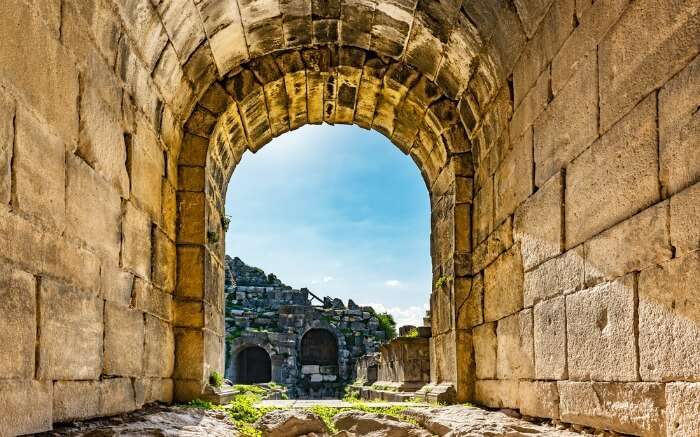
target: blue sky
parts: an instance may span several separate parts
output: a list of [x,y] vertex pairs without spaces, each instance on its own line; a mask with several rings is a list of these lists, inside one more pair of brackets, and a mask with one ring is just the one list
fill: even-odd
[[232,219],[226,238],[226,252],[231,256],[238,256],[246,263],[276,274],[284,282],[296,288],[307,287],[318,295],[352,299],[359,304],[374,305],[379,311],[388,310],[400,324],[421,323],[429,298],[431,279],[429,247],[430,218],[428,193],[416,165],[381,134],[354,126],[308,125],[277,138],[255,154],[247,152],[233,174],[227,191],[226,212]]

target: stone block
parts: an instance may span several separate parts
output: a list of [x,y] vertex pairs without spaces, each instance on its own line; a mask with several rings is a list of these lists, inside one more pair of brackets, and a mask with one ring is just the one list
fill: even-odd
[[68,422],[76,420],[82,420],[98,416],[100,412],[100,381],[56,381],[53,386],[53,422]]
[[177,278],[178,276],[176,294],[178,297],[200,299],[204,298],[204,265],[205,251],[202,247],[188,246],[177,246]]
[[[510,131],[512,138],[519,138],[528,130],[530,130],[536,119],[543,113],[549,102],[550,69],[548,68],[540,74],[532,88],[528,90],[518,105],[513,115],[510,126]],[[518,80],[516,78],[513,83],[518,84]]]
[[570,78],[577,70],[586,64],[580,61],[594,51],[599,43],[605,36],[609,30],[618,20],[629,4],[629,0],[611,0],[601,3],[597,3],[590,0],[576,0],[577,12],[579,19],[579,24],[570,36],[564,43],[552,62],[552,89],[555,95],[566,85]]
[[664,436],[664,410],[665,402],[663,385],[650,383],[619,383],[559,381],[558,385],[560,400],[560,419],[564,422],[573,423],[600,429],[605,429],[628,434],[650,436]]
[[125,202],[124,213],[122,220],[122,239],[121,266],[144,278],[150,278],[151,262],[151,222],[147,213],[143,212],[135,207],[131,202]]
[[566,351],[566,314],[565,297],[561,296],[537,304],[534,308],[534,347],[535,375],[536,379],[559,380],[567,378]]
[[113,263],[118,263],[121,246],[120,222],[121,218],[121,198],[113,186],[103,179],[81,159],[73,155],[68,155],[66,161],[66,202],[67,230],[69,234],[83,241]]
[[515,241],[520,241],[521,251],[523,259],[523,267],[525,271],[530,270],[543,262],[560,254],[563,248],[562,238],[563,234],[562,225],[564,191],[563,187],[562,174],[558,172],[535,193],[526,200],[517,210],[514,217],[513,237]]
[[0,380],[0,403],[3,407],[0,411],[0,429],[4,435],[13,436],[43,432],[52,430],[52,411],[53,383],[49,381],[21,380]]
[[494,321],[519,311],[523,306],[523,273],[519,246],[515,245],[507,252],[502,255],[492,264],[485,269],[484,276],[484,321]]
[[11,166],[13,154],[14,140],[15,103],[2,91],[0,94],[0,204],[4,205],[9,204],[11,197]]
[[[696,42],[700,37],[700,19],[697,12],[697,3],[693,0],[674,1],[668,0],[643,0],[632,3],[599,45],[600,67],[600,131],[606,131],[618,120],[627,113],[646,95],[656,89],[684,67],[696,56],[700,49]],[[649,33],[647,29],[658,29]]]
[[100,387],[100,416],[112,416],[129,412],[134,411],[136,408],[134,387],[130,378],[115,378],[102,380]]
[[694,251],[680,258],[674,259],[662,265],[649,268],[640,273],[638,285],[639,301],[639,371],[643,381],[700,380],[700,344],[697,340],[700,336],[700,251]]
[[651,266],[662,263],[673,256],[669,238],[667,222],[668,216],[668,202],[662,202],[639,213],[607,230],[588,241],[583,245],[586,256],[585,263],[585,281],[588,285],[622,276],[629,272],[639,271]]
[[675,254],[678,255],[700,248],[700,183],[697,183],[670,198],[670,224],[671,244],[675,250]]
[[[54,31],[48,28],[45,23],[30,7],[27,3],[19,0],[9,0],[3,4],[6,11],[11,11],[0,16],[0,51],[3,55],[0,67],[0,75],[6,83],[12,84],[24,97],[26,102],[40,114],[49,124],[54,126],[63,140],[68,142],[77,137],[78,121],[77,105],[79,89],[78,84],[78,74],[74,60],[57,39]],[[48,153],[49,144],[40,143],[36,146],[44,153]],[[49,176],[44,166],[44,173]],[[46,162],[40,159],[36,162]]]
[[134,282],[133,305],[138,309],[142,311],[153,315],[167,321],[172,320],[172,295],[168,294],[157,288],[153,287],[153,285],[137,277]]
[[302,374],[306,375],[309,374],[320,373],[320,367],[317,365],[303,365],[302,368]]
[[171,403],[173,400],[173,391],[174,387],[173,380],[168,378],[146,378],[135,380],[134,385],[137,400],[137,404],[148,404],[156,402]]
[[513,246],[513,220],[509,217],[491,233],[484,242],[474,248],[472,259],[473,271],[477,272],[481,271],[494,261],[504,252]]
[[474,352],[476,365],[476,379],[492,379],[496,377],[497,340],[496,333],[496,322],[491,322],[479,326],[473,329]]
[[315,382],[322,382],[323,380],[323,375],[316,373],[312,373],[314,374],[310,374],[310,382],[314,383]]
[[46,125],[37,120],[26,110],[19,110],[16,116],[16,135],[13,162],[15,184],[14,195],[16,203],[20,210],[35,216],[44,222],[60,229],[64,227],[65,217],[65,147],[61,139],[48,131]]
[[532,381],[520,381],[519,386],[519,391],[518,406],[521,414],[534,417],[543,417],[555,419],[559,419],[559,394],[556,382]]
[[0,342],[3,346],[5,352],[0,355],[0,378],[18,378],[31,379],[34,375],[36,339],[36,281],[32,275],[4,264],[0,263],[0,327]]
[[534,182],[536,186],[541,186],[561,169],[567,167],[569,163],[592,143],[597,137],[598,92],[595,80],[590,79],[596,77],[596,55],[594,51],[579,61],[581,65],[570,81],[550,103],[544,114],[537,119],[534,126],[534,147],[535,175]]
[[145,332],[145,349],[144,372],[146,376],[153,376],[166,378],[171,376],[174,368],[175,347],[173,330],[170,324],[150,315],[146,315]]
[[659,186],[657,160],[656,121],[656,101],[653,95],[642,102],[613,128],[575,159],[567,168],[566,180],[565,230],[567,249],[574,246],[651,205],[659,201]]
[[134,275],[119,268],[119,267],[105,263],[102,267],[100,274],[100,279],[102,298],[108,301],[116,303],[122,306],[127,306],[131,303],[134,280]]
[[474,198],[473,217],[472,223],[473,227],[473,242],[475,245],[484,241],[491,232],[493,228],[493,178],[488,178],[483,186],[479,188]]
[[168,180],[163,180],[161,196],[162,202],[162,224],[163,230],[171,240],[175,240],[177,235],[177,198],[175,189]]
[[479,404],[491,408],[507,408],[518,409],[519,387],[519,381],[515,380],[477,380],[475,383],[475,401]]
[[144,341],[144,317],[142,312],[119,306],[108,301],[105,305],[104,363],[102,372],[106,375],[127,376],[135,377],[143,374]]
[[204,311],[202,302],[192,301],[187,301],[175,299],[173,302],[173,315],[174,325],[180,327],[204,327]]
[[43,277],[40,284],[39,310],[40,314],[38,347],[37,352],[38,359],[37,378],[47,380],[97,379],[101,373],[102,367],[103,333],[103,302],[98,296]]
[[[204,365],[204,342],[202,330],[178,328],[175,332],[175,366],[173,374],[173,378],[178,379],[186,379],[200,381],[203,379]],[[176,392],[177,390],[177,381],[176,383]]]
[[502,160],[494,177],[495,183],[495,224],[499,224],[515,211],[519,205],[533,193],[533,164],[532,133],[529,129],[522,138],[513,143],[513,148]]
[[204,193],[198,192],[177,192],[177,209],[178,213],[177,234],[177,243],[194,244],[205,244],[206,240],[205,219],[206,199]]
[[515,379],[534,378],[533,319],[533,313],[532,309],[527,309],[498,321],[497,330],[497,379]]
[[667,384],[665,393],[666,409],[665,413],[666,417],[666,436],[671,437],[682,437],[700,435],[700,421],[698,421],[698,411],[700,411],[700,383],[689,383],[679,382]]
[[700,121],[697,116],[697,108],[700,104],[700,56],[696,56],[692,62],[664,85],[659,92],[659,132],[660,176],[665,197],[676,193],[700,180],[700,147],[696,146],[700,143]]
[[637,379],[637,362],[634,326],[635,300],[635,279],[632,274],[612,282],[607,282],[571,295],[566,296],[567,348],[568,371],[570,380],[633,381]]
[[[83,90],[79,102],[80,108],[80,119],[79,138],[76,153],[83,159],[115,189],[119,195],[128,198],[130,183],[126,166],[127,150],[125,142],[123,128],[120,122],[121,112],[119,106],[113,108],[100,97],[99,84],[87,83],[82,85]],[[89,82],[91,75],[84,79]]]
[[164,173],[164,158],[163,151],[154,132],[144,119],[139,119],[136,132],[131,137],[128,145],[129,151],[129,173],[131,181],[131,193],[137,200],[142,209],[148,212],[155,222],[160,222],[161,202],[161,179]]
[[529,307],[538,302],[559,295],[569,293],[583,288],[584,282],[584,257],[583,244],[553,259],[546,261],[532,271],[524,273],[524,303],[525,307]]
[[482,306],[483,298],[483,280],[481,275],[474,279],[464,278],[456,278],[454,284],[454,304],[456,308],[456,323],[457,329],[468,329],[483,323],[483,310]]

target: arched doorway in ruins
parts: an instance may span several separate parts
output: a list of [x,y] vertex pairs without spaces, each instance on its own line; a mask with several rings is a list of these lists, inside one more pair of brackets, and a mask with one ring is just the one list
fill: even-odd
[[272,381],[272,364],[270,356],[266,350],[258,346],[249,346],[239,351],[236,357],[235,372],[235,383],[240,384],[249,384],[266,383]]
[[313,366],[336,367],[337,373],[338,355],[338,347],[337,340],[334,334],[325,329],[311,329],[305,333],[300,342],[300,352],[302,366],[309,365]]

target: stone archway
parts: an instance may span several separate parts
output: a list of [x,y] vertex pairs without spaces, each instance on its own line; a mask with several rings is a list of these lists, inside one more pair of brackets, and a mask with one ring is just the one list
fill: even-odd
[[578,1],[571,0],[359,1],[118,0],[80,1],[5,0],[0,7],[0,224],[0,324],[11,327],[0,332],[0,429],[14,435],[49,430],[53,422],[122,413],[153,401],[189,400],[200,396],[212,370],[223,371],[222,262],[221,215],[228,178],[244,151],[258,151],[269,139],[307,123],[351,123],[378,130],[417,162],[431,197],[431,252],[433,263],[431,381],[455,386],[458,399],[633,434],[696,433],[695,417],[700,381],[697,308],[699,162],[697,116],[699,14],[696,0]]
[[272,363],[271,358],[267,351],[261,347],[257,346],[249,346],[239,351],[235,358],[235,368],[234,383],[239,384],[249,384],[266,383],[272,381]]
[[302,366],[308,365],[323,366],[338,366],[338,346],[336,337],[330,331],[323,329],[309,329],[302,337],[300,343],[300,361]]

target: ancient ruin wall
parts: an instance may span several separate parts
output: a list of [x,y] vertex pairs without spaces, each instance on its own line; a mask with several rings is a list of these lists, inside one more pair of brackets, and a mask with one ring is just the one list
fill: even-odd
[[698,116],[698,0],[528,0],[316,2],[148,0],[4,0],[0,13],[0,268],[0,428],[9,435],[50,429],[53,422],[129,411],[152,400],[190,399],[200,394],[212,370],[223,371],[223,244],[221,218],[228,178],[245,150],[257,150],[275,136],[308,123],[352,123],[379,130],[416,161],[431,196],[433,267],[431,380],[455,386],[459,399],[518,408],[525,413],[638,434],[694,435],[700,389],[698,297],[700,164]]

